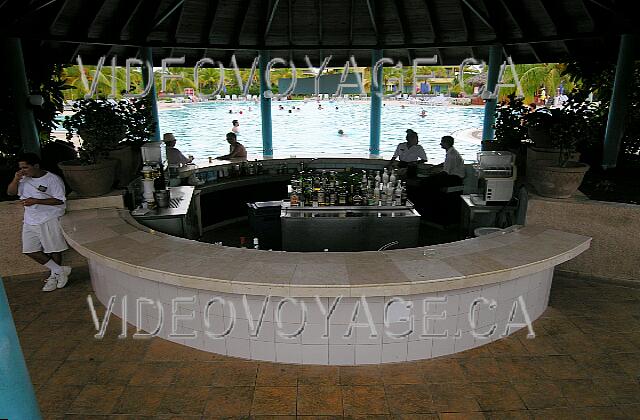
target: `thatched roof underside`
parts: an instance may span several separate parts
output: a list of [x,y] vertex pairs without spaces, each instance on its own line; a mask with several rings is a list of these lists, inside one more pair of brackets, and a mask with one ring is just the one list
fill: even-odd
[[163,58],[184,56],[189,66],[205,56],[220,61],[227,67],[233,53],[241,67],[250,65],[259,50],[270,50],[271,56],[294,60],[298,67],[306,67],[304,58],[307,54],[316,67],[321,58],[332,55],[331,65],[342,66],[351,54],[360,65],[371,65],[371,49],[382,48],[385,56],[407,64],[416,57],[438,57],[438,64],[455,65],[469,57],[488,60],[489,45],[500,44],[515,63],[560,62],[593,57],[598,59],[615,57],[621,33],[638,33],[638,26],[632,23],[631,1],[605,0],[230,0],[0,0],[0,26],[4,36],[22,37],[25,48],[38,49],[52,61],[72,64],[79,53],[85,63],[95,63],[99,56],[118,56],[122,66],[125,58],[137,56],[140,46],[152,46],[155,66]]

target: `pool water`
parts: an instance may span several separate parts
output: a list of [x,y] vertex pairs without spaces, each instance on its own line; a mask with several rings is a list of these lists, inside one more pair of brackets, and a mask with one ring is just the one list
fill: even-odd
[[[335,101],[323,101],[321,111],[316,101],[273,101],[272,108],[273,148],[275,157],[313,157],[368,156],[369,142],[370,104],[366,102]],[[246,148],[250,159],[262,157],[261,118],[259,102],[208,102],[188,104],[181,108],[163,110],[158,114],[162,133],[173,132],[178,140],[177,147],[186,155],[190,154],[196,157],[197,162],[228,153],[229,148],[224,135],[232,129],[232,120],[237,119],[240,125],[238,139]],[[395,103],[384,105],[382,113],[381,136],[381,155],[390,159],[399,141],[404,141],[406,129],[411,128],[419,134],[419,140],[426,152],[430,163],[441,163],[444,159],[444,151],[439,145],[441,137],[461,130],[482,127],[483,107],[461,106],[422,107],[414,105],[401,106]],[[465,160],[475,160],[480,147],[479,141],[467,138],[458,138],[455,146]],[[426,117],[419,116],[423,108],[427,113]],[[339,128],[345,132],[343,136],[338,134]]]

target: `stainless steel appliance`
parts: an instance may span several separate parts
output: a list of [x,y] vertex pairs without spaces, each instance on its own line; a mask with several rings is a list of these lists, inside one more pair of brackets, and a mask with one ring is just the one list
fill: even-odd
[[283,202],[281,210],[282,240],[282,249],[286,251],[374,251],[383,248],[402,248],[418,246],[420,215],[413,207],[412,203],[408,201],[406,206],[337,206],[315,207],[291,207],[288,202]]
[[131,213],[139,223],[160,232],[188,239],[196,239],[200,236],[198,222],[197,207],[191,203],[194,196],[194,187],[191,186],[169,187],[170,193],[168,207],[164,208],[159,206],[153,209],[136,209]]
[[475,204],[482,205],[505,203],[511,200],[514,190],[514,185],[517,173],[515,162],[515,155],[507,151],[482,151],[477,154],[478,158],[478,163],[474,165],[478,178],[478,188],[479,194],[472,194],[471,199]]

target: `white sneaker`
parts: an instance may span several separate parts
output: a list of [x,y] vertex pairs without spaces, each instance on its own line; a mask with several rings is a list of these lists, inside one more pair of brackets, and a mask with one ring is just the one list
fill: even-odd
[[43,280],[42,282],[45,283],[49,281],[51,279],[55,277],[55,274],[52,272],[51,271],[49,277]]
[[68,277],[72,270],[73,269],[69,266],[62,266],[62,271],[59,273],[57,273],[57,288],[62,288],[66,285],[68,281]]
[[56,290],[59,276],[57,273],[52,273],[52,274],[47,280],[43,288],[42,287],[42,291],[48,292]]

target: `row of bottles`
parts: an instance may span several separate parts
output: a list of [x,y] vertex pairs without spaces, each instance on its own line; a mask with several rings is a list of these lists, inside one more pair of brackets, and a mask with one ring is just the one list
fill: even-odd
[[308,172],[302,171],[292,177],[290,188],[290,205],[305,207],[338,206],[405,206],[407,200],[406,187],[398,178],[395,170],[389,173],[385,167],[383,174],[379,170],[376,174],[364,170],[359,173],[327,171],[317,172]]

